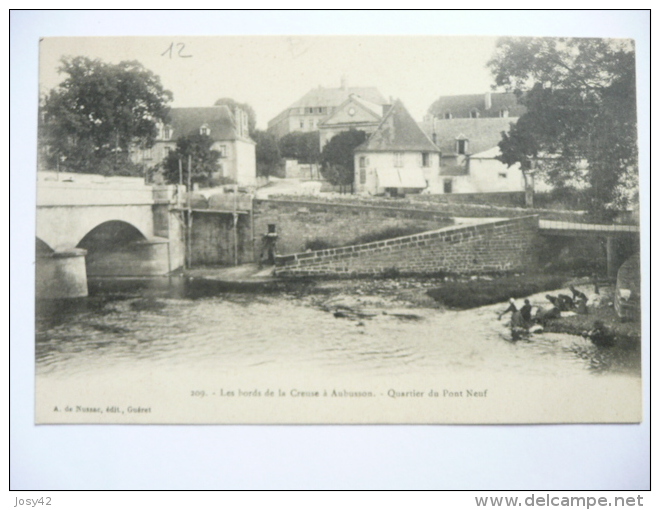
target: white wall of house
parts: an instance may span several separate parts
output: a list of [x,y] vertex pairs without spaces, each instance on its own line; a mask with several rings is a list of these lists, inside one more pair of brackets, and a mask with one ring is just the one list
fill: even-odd
[[451,193],[455,194],[466,193],[524,192],[524,181],[522,173],[517,165],[509,168],[497,160],[478,160],[470,162],[470,168],[469,173],[462,175],[440,175],[437,185],[431,187],[430,192],[435,193]]
[[255,145],[254,143],[238,140],[233,143],[235,154],[235,172],[233,177],[239,185],[251,186],[256,184],[256,158]]
[[524,179],[519,163],[509,167],[505,164],[495,159],[483,159],[471,158],[469,162],[469,174],[472,185],[473,191],[464,191],[475,193],[500,192],[511,192],[524,191]]
[[377,169],[397,168],[403,173],[410,171],[417,171],[421,169],[428,184],[436,176],[439,170],[439,153],[425,152],[427,158],[423,158],[423,152],[407,151],[401,152],[356,152],[354,156],[355,171],[354,182],[354,188],[356,193],[375,195],[385,193],[385,188],[378,182]]

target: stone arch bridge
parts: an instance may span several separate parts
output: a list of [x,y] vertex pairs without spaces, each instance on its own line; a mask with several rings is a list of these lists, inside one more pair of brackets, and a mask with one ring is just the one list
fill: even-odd
[[87,295],[87,276],[149,276],[166,274],[182,266],[184,262],[183,226],[179,215],[174,210],[179,194],[175,186],[150,186],[143,183],[142,179],[96,176],[80,174],[56,174],[41,171],[38,176],[36,241],[37,249],[37,297],[78,297]]

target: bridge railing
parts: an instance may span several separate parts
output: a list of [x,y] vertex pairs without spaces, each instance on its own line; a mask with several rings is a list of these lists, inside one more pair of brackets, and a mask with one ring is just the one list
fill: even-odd
[[601,234],[614,233],[639,233],[639,226],[635,225],[611,224],[600,224],[580,223],[564,221],[546,220],[539,220],[539,227],[541,230],[552,231],[566,231],[583,232],[586,234],[603,233]]

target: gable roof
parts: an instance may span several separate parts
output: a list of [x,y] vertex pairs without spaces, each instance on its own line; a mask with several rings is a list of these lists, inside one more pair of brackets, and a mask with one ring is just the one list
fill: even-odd
[[421,129],[406,109],[401,101],[397,100],[384,117],[376,130],[364,143],[357,147],[354,151],[414,151],[439,152],[438,148]]
[[231,141],[235,140],[252,141],[247,135],[241,136],[237,127],[237,123],[233,113],[227,105],[220,106],[180,108],[171,108],[170,113],[170,122],[167,124],[173,129],[172,139],[175,140],[182,136],[186,136],[200,132],[200,128],[204,125],[208,126],[211,138],[216,141]]
[[324,107],[331,106],[335,107],[340,105],[351,95],[356,95],[369,102],[381,105],[387,104],[387,100],[382,96],[376,87],[361,87],[329,88],[319,87],[309,91],[300,99],[289,106],[289,109],[293,108],[308,107]]
[[[443,96],[439,98],[428,108],[428,115],[443,118],[446,112],[450,112],[453,118],[469,118],[471,113],[475,111],[479,112],[479,117],[499,117],[500,110],[507,110],[510,117],[520,117],[526,110],[524,106],[518,103],[516,96],[512,93],[505,93],[492,93],[450,96]],[[486,95],[490,95],[491,107],[486,109]]]
[[[353,123],[378,123],[382,118],[383,105],[381,105],[367,101],[355,95],[351,95],[348,99],[339,105],[336,110],[321,121],[320,125],[327,125]],[[348,105],[355,105],[362,113],[359,120],[353,117],[348,115]]]
[[444,155],[456,154],[456,140],[460,138],[468,140],[468,153],[473,154],[480,153],[489,149],[497,147],[502,138],[500,133],[509,131],[511,123],[515,123],[517,118],[498,118],[468,118],[446,119],[431,121],[426,121],[421,124],[423,130],[432,137],[435,132],[436,144]]

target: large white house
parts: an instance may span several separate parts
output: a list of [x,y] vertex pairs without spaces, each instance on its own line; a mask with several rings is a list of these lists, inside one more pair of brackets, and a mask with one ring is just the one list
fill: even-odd
[[524,107],[518,104],[514,95],[506,93],[487,93],[483,94],[439,97],[430,108],[421,126],[441,151],[441,167],[438,179],[430,182],[429,191],[433,193],[473,193],[520,192],[525,190],[524,176],[518,164],[509,167],[495,158],[500,154],[498,144],[502,138],[502,132],[506,132],[524,111]]
[[383,194],[395,195],[409,193],[418,193],[427,188],[432,180],[437,179],[440,168],[440,150],[422,130],[414,120],[401,101],[397,100],[385,115],[376,129],[365,142],[356,148],[354,152],[355,173],[354,180],[354,188],[357,193],[374,195]]

